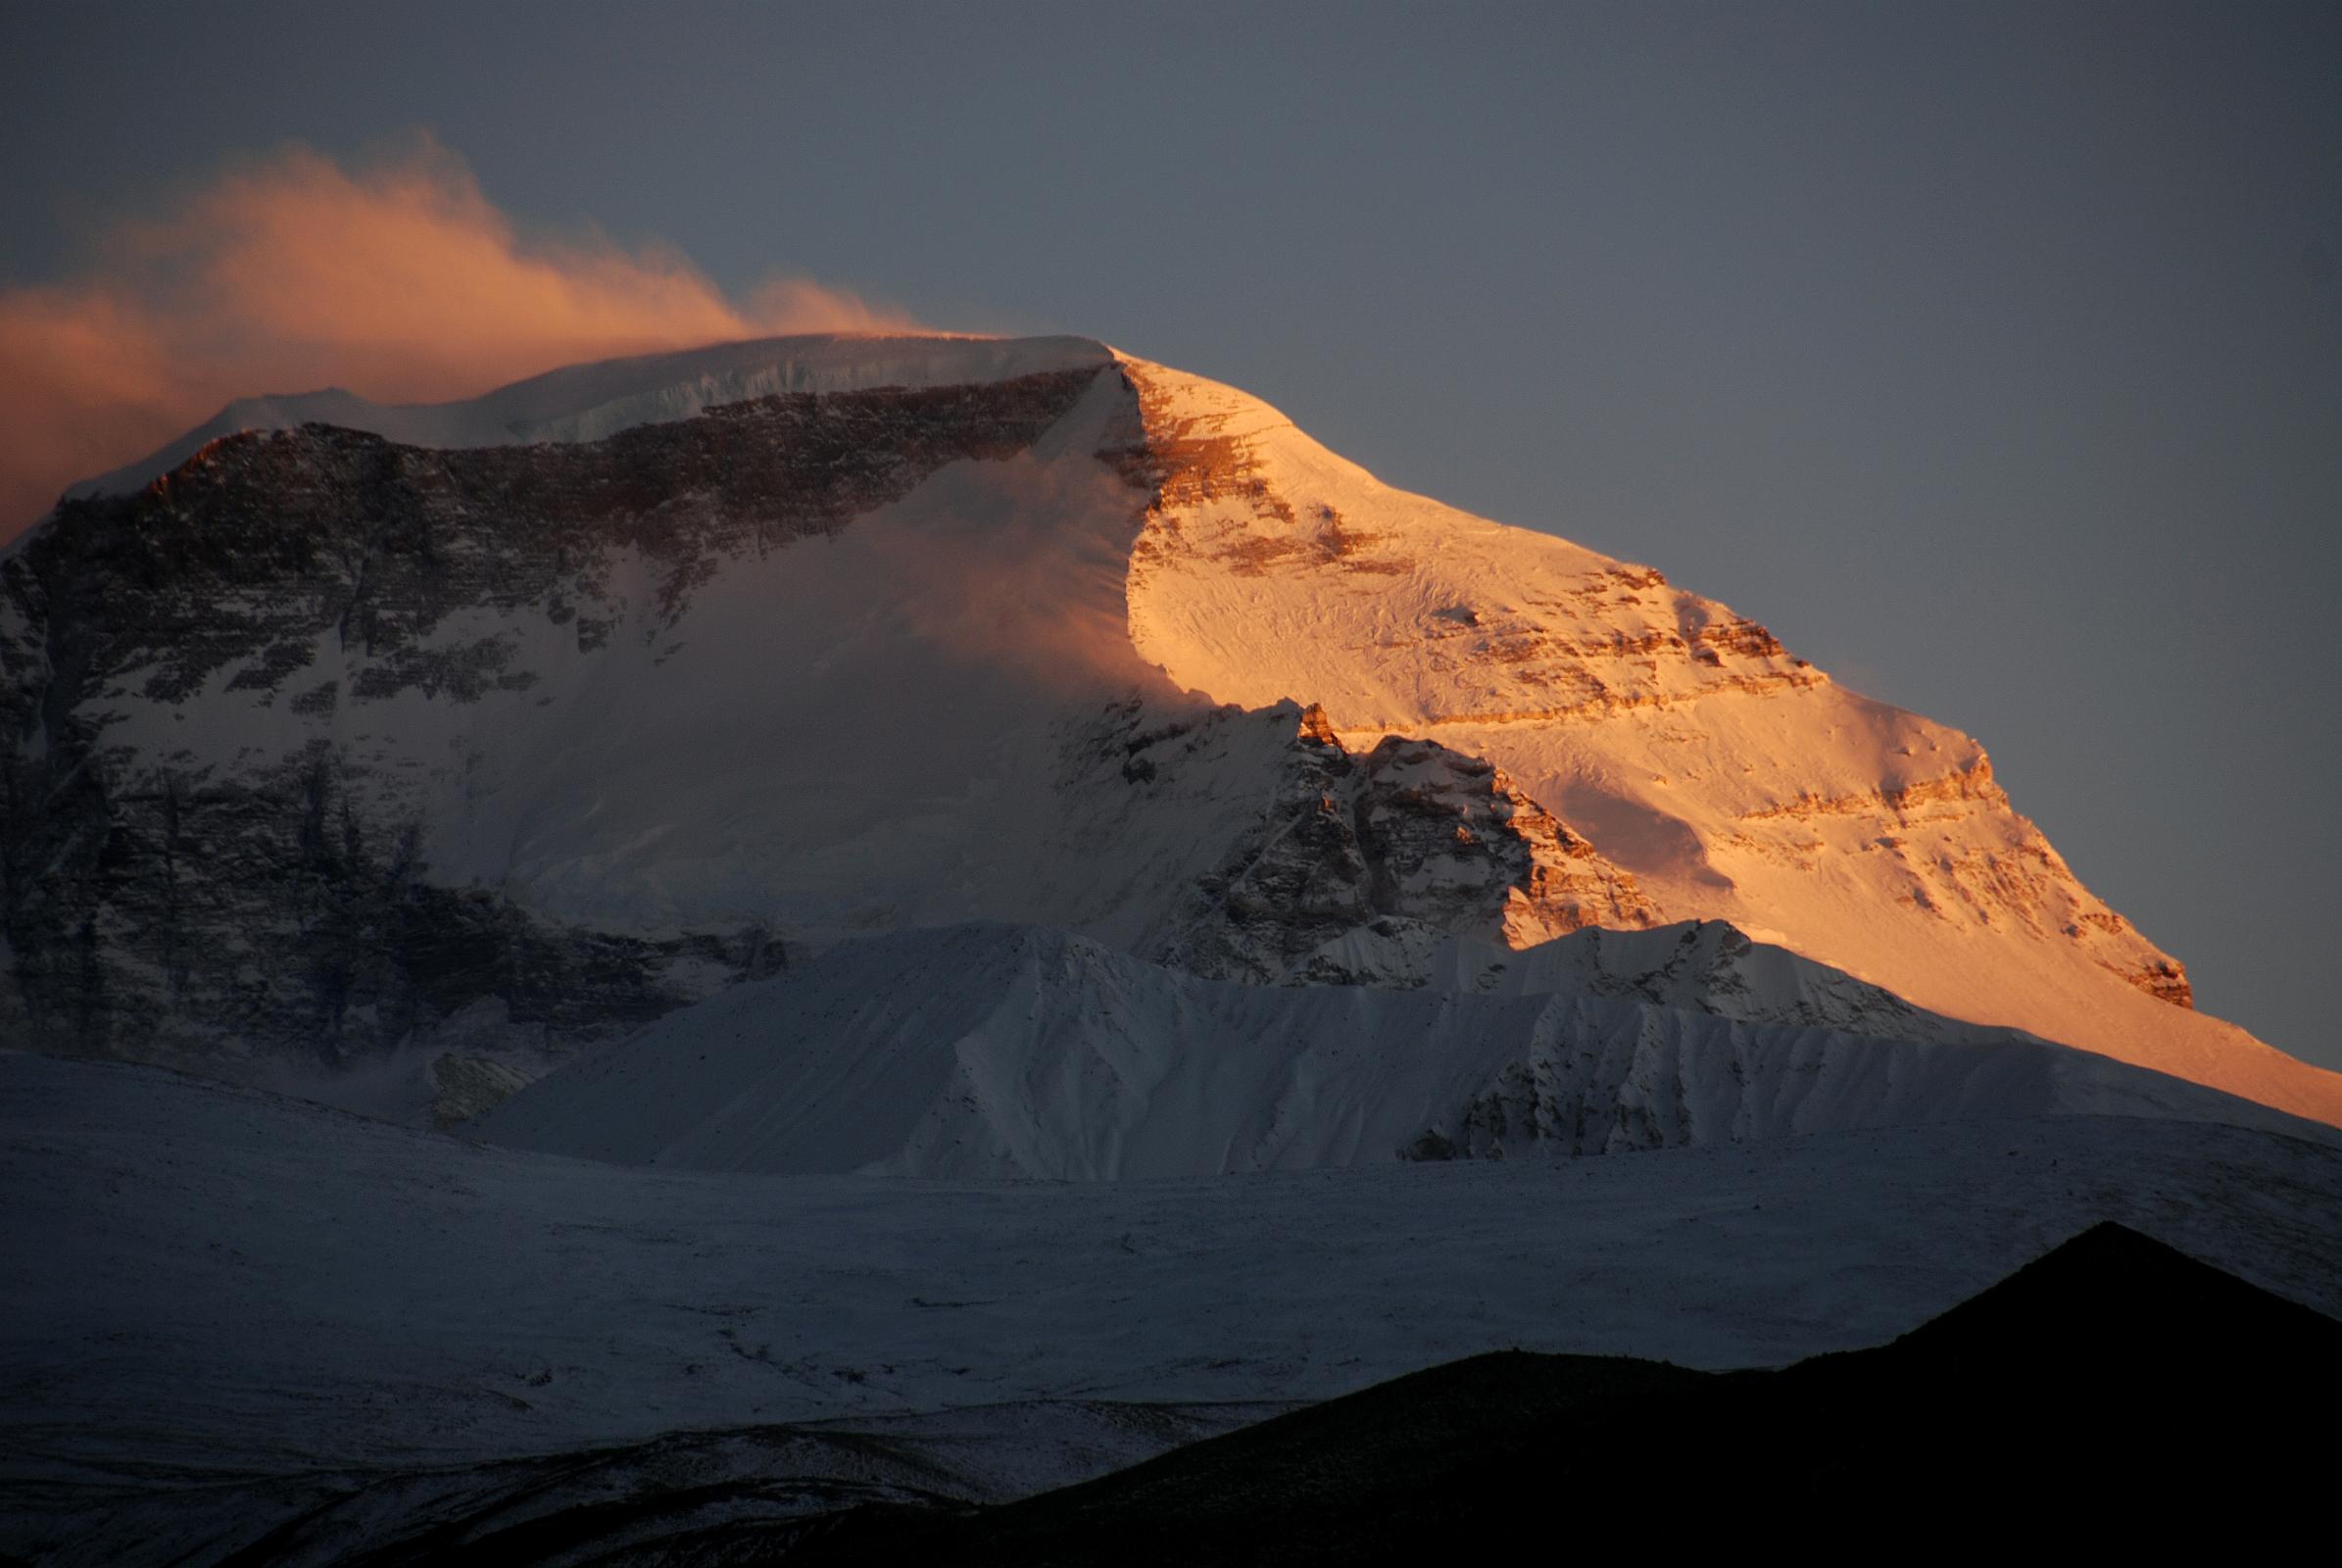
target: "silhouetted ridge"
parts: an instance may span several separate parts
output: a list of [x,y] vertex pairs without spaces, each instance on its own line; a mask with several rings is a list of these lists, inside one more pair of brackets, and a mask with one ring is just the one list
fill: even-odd
[[[2342,1326],[2309,1308],[2270,1294],[2127,1227],[2109,1221],[2094,1225],[2032,1263],[1885,1348],[1914,1360],[1955,1362],[1982,1356],[2079,1359],[2108,1372],[2127,1373],[2130,1358],[2198,1348],[2209,1361],[2267,1364],[2271,1372],[2295,1356],[2322,1347],[2331,1355]],[[1804,1364],[1810,1367],[1848,1357],[1826,1357]]]
[[1664,1545],[1781,1535],[1851,1545],[2081,1524],[2094,1540],[2311,1519],[2325,1492],[2325,1452],[2303,1423],[2329,1412],[2342,1386],[2342,1325],[2114,1223],[2102,1223],[1893,1344],[1768,1371],[1705,1374],[1643,1360],[1498,1352],[1433,1368],[1016,1504],[942,1517],[875,1507],[841,1516],[788,1554],[788,1562],[1137,1563],[1428,1561],[1468,1540]]

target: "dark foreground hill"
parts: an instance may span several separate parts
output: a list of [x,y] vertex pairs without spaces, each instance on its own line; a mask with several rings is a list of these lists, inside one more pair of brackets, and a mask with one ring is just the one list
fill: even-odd
[[1436,1561],[1523,1542],[1550,1551],[1634,1541],[1655,1549],[1725,1538],[1838,1550],[1905,1549],[1935,1540],[2082,1528],[2101,1539],[2214,1527],[2241,1542],[2319,1513],[2334,1467],[2329,1435],[2342,1389],[2342,1325],[2110,1222],[2091,1229],[1981,1295],[1883,1348],[1813,1358],[1783,1370],[1706,1374],[1637,1359],[1497,1353],[1443,1365],[1191,1446],[1098,1480],[997,1508],[942,1514],[892,1508],[849,1512],[776,1556],[790,1563],[1136,1563]]

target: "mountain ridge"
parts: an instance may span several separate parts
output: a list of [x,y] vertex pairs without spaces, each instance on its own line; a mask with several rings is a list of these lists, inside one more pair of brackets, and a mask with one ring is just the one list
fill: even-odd
[[399,443],[436,449],[597,440],[640,424],[690,418],[707,408],[773,395],[966,384],[1107,363],[1112,351],[1094,340],[1073,337],[1000,339],[949,334],[821,333],[720,342],[700,348],[563,366],[471,398],[415,404],[381,404],[339,387],[236,399],[187,434],[129,465],[68,487],[69,501],[131,493],[179,466],[211,442],[232,435],[320,423],[376,434]]

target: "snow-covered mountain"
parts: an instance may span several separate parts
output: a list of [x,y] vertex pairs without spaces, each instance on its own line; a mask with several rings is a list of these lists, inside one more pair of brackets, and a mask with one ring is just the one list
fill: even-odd
[[1934,1014],[2029,1033],[2327,1121],[2342,1121],[2342,1084],[2191,1009],[2182,970],[2084,889],[2000,792],[1973,740],[1838,687],[1751,623],[1638,567],[1387,488],[1245,395],[1078,339],[779,339],[557,372],[464,405],[384,410],[338,393],[230,408],[211,440],[94,483],[0,561],[0,865],[5,875],[0,1028],[42,1049],[208,1064],[366,1061],[448,1048],[535,1069],[854,937],[986,920],[1049,928],[1204,979],[1542,995],[1581,961],[1538,946],[1577,930],[1720,920]]

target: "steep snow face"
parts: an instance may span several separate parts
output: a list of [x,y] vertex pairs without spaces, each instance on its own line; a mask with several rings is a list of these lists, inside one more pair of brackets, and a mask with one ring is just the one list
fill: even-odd
[[2015,1027],[2329,1120],[2342,1120],[2342,1077],[2306,1067],[2227,1024],[2193,1013],[2182,969],[2081,886],[2034,826],[2011,808],[1981,749],[1966,735],[1849,691],[1784,650],[1765,629],[1640,567],[1391,489],[1321,447],[1256,398],[1166,368],[1130,360],[1150,441],[1139,466],[1158,496],[1131,557],[1130,620],[1134,644],[1184,688],[1247,707],[1282,697],[1322,705],[1343,744],[1360,751],[1392,734],[1429,739],[1488,761],[1631,878],[1663,919],[1725,919],[1947,1015]]
[[[1652,933],[1642,956],[1590,949],[1546,966],[1571,989],[1496,996],[1326,987],[1267,988],[1204,982],[1052,930],[965,927],[878,937],[835,950],[805,969],[704,1002],[540,1080],[473,1124],[489,1141],[552,1153],[685,1169],[978,1178],[1101,1179],[1183,1176],[1434,1158],[1582,1154],[1755,1140],[1816,1130],[1917,1125],[1974,1117],[2119,1111],[2303,1129],[2304,1124],[2191,1084],[2013,1034],[1902,1011],[1903,1039],[1848,1035],[1821,1019],[1892,1017],[1896,1002],[1785,954],[1748,963],[1750,944],[1715,927]],[[1734,963],[1741,982],[1699,992],[1710,1012],[1660,1006],[1635,995]],[[1664,942],[1671,955],[1654,975],[1635,972]],[[1587,976],[1611,976],[1613,996],[1595,995]]]

